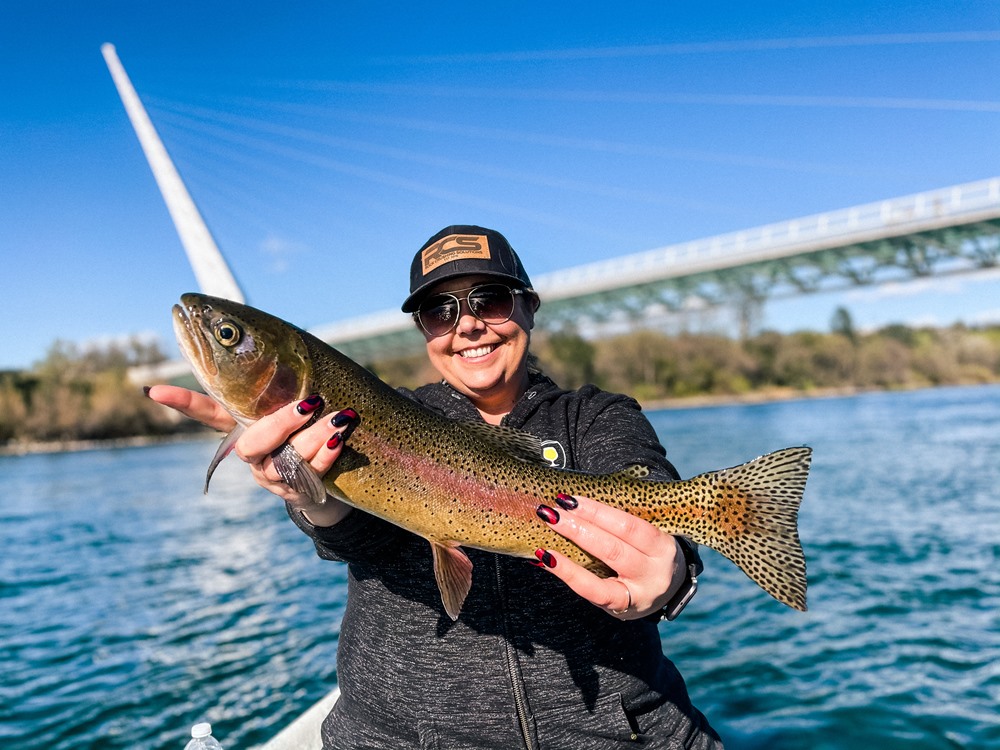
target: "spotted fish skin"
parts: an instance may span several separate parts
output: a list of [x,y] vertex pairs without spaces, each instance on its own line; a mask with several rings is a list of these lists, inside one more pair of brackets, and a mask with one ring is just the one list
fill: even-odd
[[[525,433],[483,424],[452,421],[399,394],[367,370],[307,332],[252,307],[199,294],[185,294],[174,308],[174,328],[183,352],[205,390],[231,413],[241,429],[289,402],[319,393],[329,409],[351,406],[363,417],[331,471],[319,480],[293,450],[280,453],[276,464],[288,483],[322,503],[328,495],[425,537],[432,546],[435,570],[446,613],[457,619],[471,583],[472,566],[462,546],[533,559],[535,549],[554,549],[605,577],[615,572],[540,521],[535,512],[539,504],[551,504],[558,493],[586,496],[642,517],[670,534],[682,534],[723,554],[776,599],[796,609],[806,609],[806,568],[797,528],[797,516],[810,465],[811,448],[787,448],[738,466],[675,482],[644,480],[642,467],[602,476],[552,468],[542,459],[540,441]],[[233,440],[225,440],[213,467]]]

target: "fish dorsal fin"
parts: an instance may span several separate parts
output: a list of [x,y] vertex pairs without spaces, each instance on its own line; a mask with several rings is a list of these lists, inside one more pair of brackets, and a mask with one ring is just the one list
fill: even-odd
[[642,479],[648,477],[650,473],[649,467],[639,464],[635,464],[624,469],[616,473],[615,475],[632,479]]
[[460,422],[460,426],[483,442],[506,452],[521,460],[548,466],[549,464],[543,457],[543,452],[541,441],[536,437],[528,433],[514,428],[498,426],[480,422]]
[[471,587],[473,565],[467,555],[457,546],[449,546],[441,543],[431,542],[433,557],[433,568],[444,608],[451,620],[456,621]]

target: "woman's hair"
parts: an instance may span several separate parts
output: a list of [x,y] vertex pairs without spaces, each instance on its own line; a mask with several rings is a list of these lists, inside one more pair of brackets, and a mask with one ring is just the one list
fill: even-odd
[[526,364],[529,374],[545,375],[541,367],[539,359],[534,354],[529,351],[526,357]]

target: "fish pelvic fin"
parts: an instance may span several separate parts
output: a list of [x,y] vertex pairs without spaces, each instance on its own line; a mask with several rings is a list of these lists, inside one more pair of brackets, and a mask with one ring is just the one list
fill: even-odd
[[472,583],[472,574],[473,564],[461,547],[431,542],[434,572],[445,611],[453,622],[457,620]]
[[797,610],[806,611],[806,562],[799,538],[797,521],[811,460],[811,447],[796,447],[776,451],[739,466],[699,476],[690,481],[700,485],[709,494],[705,516],[695,526],[693,538],[723,554],[775,599]]
[[316,504],[322,504],[326,502],[327,492],[322,479],[311,466],[302,457],[292,445],[285,443],[272,453],[271,457],[275,468],[284,482],[297,492],[308,497],[310,501]]
[[208,468],[204,488],[204,493],[207,494],[212,476],[219,465],[232,451],[239,438],[243,433],[245,428],[241,425],[237,425],[232,431],[223,438]]

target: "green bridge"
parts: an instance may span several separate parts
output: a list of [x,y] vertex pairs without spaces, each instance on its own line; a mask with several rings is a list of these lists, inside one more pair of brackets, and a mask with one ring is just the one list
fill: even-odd
[[[554,329],[571,322],[581,329],[620,320],[637,322],[656,314],[681,311],[689,307],[731,305],[746,308],[763,303],[770,296],[826,291],[853,285],[870,285],[935,275],[970,272],[996,266],[1000,260],[1000,177],[799,218],[570,268],[535,278],[535,287],[543,301],[536,323],[543,329]],[[325,325],[312,331],[357,361],[371,361],[421,350],[424,343],[408,316],[395,309]]]

